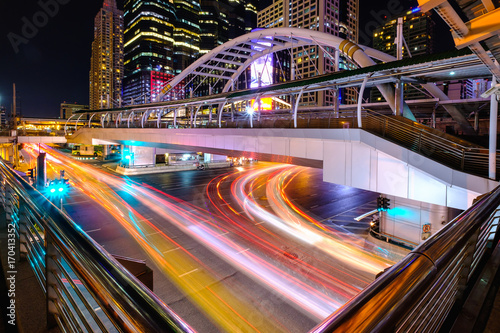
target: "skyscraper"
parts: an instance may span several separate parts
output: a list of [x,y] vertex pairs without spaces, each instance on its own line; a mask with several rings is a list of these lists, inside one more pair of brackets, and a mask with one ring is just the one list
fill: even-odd
[[[256,10],[251,0],[222,0],[218,1],[194,0],[126,0],[124,8],[125,34],[125,59],[124,63],[125,69],[123,100],[125,104],[136,103],[147,103],[155,101],[162,89],[172,78],[194,62],[197,58],[229,40],[243,34],[255,26]],[[212,90],[215,94],[218,90],[218,85],[210,80],[201,82],[187,80],[190,85],[199,87],[197,93]],[[190,87],[179,84],[164,99],[183,99]]]
[[96,16],[94,26],[94,39],[92,44],[91,68],[89,73],[90,89],[90,108],[95,109],[110,108],[118,106],[121,96],[121,92],[123,76],[123,12],[117,9],[116,0],[105,0],[102,8]]
[[174,68],[175,74],[178,74],[195,60],[199,57],[200,49],[200,27],[199,23],[200,5],[200,0],[174,0],[175,11],[177,19],[175,23],[174,34]]
[[[403,20],[403,36],[406,44],[403,48],[403,57],[415,56],[433,53],[434,43],[434,38],[432,38],[434,33],[434,22],[432,21],[431,12],[425,13],[411,10],[400,16]],[[388,19],[383,25],[381,25],[373,31],[373,46],[374,48],[396,57],[397,47],[395,43],[397,32],[398,17]]]
[[124,7],[124,21],[125,25],[124,36],[124,77],[123,100],[125,104],[140,103],[149,103],[162,88],[164,84],[174,76],[174,47],[175,39],[174,34],[176,19],[174,3],[170,1],[158,0],[145,1],[141,0],[126,0]]
[[[397,58],[397,45],[395,42],[397,35],[398,18],[402,18],[403,22],[402,26],[404,41],[402,48],[403,58],[413,57],[421,55],[432,54],[434,47],[434,23],[432,19],[431,13],[422,13],[416,10],[410,10],[400,16],[388,19],[385,23],[377,28],[373,32],[373,47]],[[404,85],[404,98],[409,100],[416,99],[426,98],[426,95],[420,90],[408,84]],[[370,96],[371,102],[382,102],[384,99],[378,90],[372,89]]]
[[[341,17],[345,18],[343,33],[345,37],[356,42],[357,38],[358,13],[357,8],[358,0],[349,0],[341,5],[339,0],[274,0],[273,4],[258,12],[258,26],[263,28],[280,27],[297,27],[319,31],[338,36],[341,30]],[[318,75],[335,71],[336,64],[317,46],[295,48],[292,52],[293,66],[291,77],[300,78],[312,77]],[[313,106],[320,105],[334,105],[336,97],[332,91],[308,93],[303,95],[300,104]],[[346,69],[346,63],[341,61],[337,67]],[[356,99],[352,96],[349,100]]]

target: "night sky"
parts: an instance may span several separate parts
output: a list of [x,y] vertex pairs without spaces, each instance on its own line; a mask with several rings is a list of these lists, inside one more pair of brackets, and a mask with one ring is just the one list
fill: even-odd
[[[91,44],[93,37],[93,21],[103,2],[102,0],[7,0],[0,3],[0,102],[10,113],[12,102],[12,84],[15,83],[21,112],[23,116],[34,117],[58,117],[61,102],[88,104],[89,94],[89,75],[91,51]],[[361,9],[360,30],[370,32],[373,22],[377,22],[375,13],[392,8],[406,9],[417,4],[416,0],[359,0]],[[58,3],[58,8],[50,7],[51,15],[43,14],[42,3]],[[272,0],[260,1],[259,7],[272,3]],[[449,41],[440,45],[448,49],[453,46]],[[36,23],[35,30],[27,29],[28,25]],[[123,1],[118,0],[117,4],[121,9]],[[361,37],[360,42],[364,41]]]

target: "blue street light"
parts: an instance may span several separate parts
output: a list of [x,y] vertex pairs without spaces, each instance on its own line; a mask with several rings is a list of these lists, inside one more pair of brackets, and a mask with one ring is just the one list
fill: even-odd
[[64,194],[68,189],[68,180],[66,179],[56,179],[50,181],[47,188],[50,194],[56,194],[60,196]]

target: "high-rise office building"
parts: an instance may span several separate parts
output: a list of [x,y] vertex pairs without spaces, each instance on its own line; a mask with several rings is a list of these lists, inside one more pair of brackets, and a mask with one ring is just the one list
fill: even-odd
[[[207,0],[201,0],[201,9],[199,21],[201,32],[200,56],[209,52],[213,49],[236,37],[243,35],[256,27],[257,12],[256,7],[251,0],[221,0],[217,1]],[[220,93],[225,85],[216,78],[196,78],[193,85],[197,86],[196,95],[206,95],[212,93]]]
[[[434,43],[434,38],[432,38],[434,33],[434,23],[432,20],[431,12],[425,13],[410,10],[400,17],[403,19],[403,36],[406,43],[403,47],[403,57],[415,56],[429,54],[433,53]],[[395,41],[397,33],[398,17],[387,20],[383,25],[373,30],[373,46],[374,48],[396,57],[397,47]]]
[[7,124],[6,108],[0,105],[0,128],[2,128],[7,125]]
[[[222,0],[218,1],[194,0],[126,0],[124,5],[125,39],[124,51],[125,57],[124,63],[125,69],[123,96],[124,103],[147,103],[155,101],[162,89],[172,78],[194,62],[197,58],[231,39],[241,35],[255,27],[256,17],[256,9],[251,0]],[[188,87],[182,83],[176,86],[164,99],[180,99],[185,97],[191,87],[197,87],[197,94],[218,92],[219,85],[210,79],[201,82],[187,80]]]
[[[377,28],[373,31],[373,47],[397,58],[397,45],[395,42],[397,35],[398,18],[401,17],[403,21],[402,27],[404,42],[402,48],[403,58],[413,57],[421,55],[432,54],[434,47],[434,23],[432,19],[431,13],[422,13],[417,10],[410,10],[398,17],[390,18],[382,25]],[[404,98],[409,100],[426,98],[428,96],[420,90],[415,88],[409,84],[405,84],[404,91]],[[371,102],[378,102],[385,101],[378,90],[371,89]]]
[[124,6],[124,76],[123,99],[124,104],[150,103],[174,75],[174,47],[175,39],[174,35],[176,19],[174,2],[161,0],[144,1],[140,0],[126,0]]
[[116,107],[120,104],[123,75],[123,12],[117,9],[116,0],[105,0],[102,8],[96,16],[94,26],[94,39],[92,44],[91,68],[89,73],[90,89],[90,109],[99,109]]
[[174,70],[175,74],[178,74],[198,58],[200,53],[200,30],[199,17],[201,9],[199,0],[173,0],[177,19],[175,23],[174,34]]
[[[356,42],[357,38],[358,14],[357,5],[359,0],[349,0],[341,5],[339,0],[274,0],[273,4],[260,11],[257,18],[258,26],[263,28],[280,27],[297,27],[319,31],[334,35],[339,37],[343,25],[343,33],[345,37]],[[317,46],[294,48],[292,52],[293,63],[292,78],[305,78],[335,71],[337,65]],[[334,105],[336,97],[332,91],[308,93],[303,95],[300,104],[313,106]],[[347,102],[356,100],[346,89],[345,95]],[[347,69],[347,63],[341,60],[337,66],[341,69]],[[341,25],[341,18],[346,21]]]

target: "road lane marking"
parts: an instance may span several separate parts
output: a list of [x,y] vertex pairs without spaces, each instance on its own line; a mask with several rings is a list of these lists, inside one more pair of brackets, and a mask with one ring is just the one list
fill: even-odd
[[166,254],[166,253],[174,251],[179,249],[181,248],[177,247],[163,252],[162,253]]
[[239,254],[245,252],[249,250],[249,248],[248,248],[244,250],[242,250],[236,253]]
[[177,277],[182,277],[189,274],[194,272],[198,270],[198,268],[197,268],[195,269],[194,269],[188,272],[182,274]]
[[89,233],[97,231],[100,231],[101,229],[102,228],[98,228],[96,229],[92,229],[84,232]]

